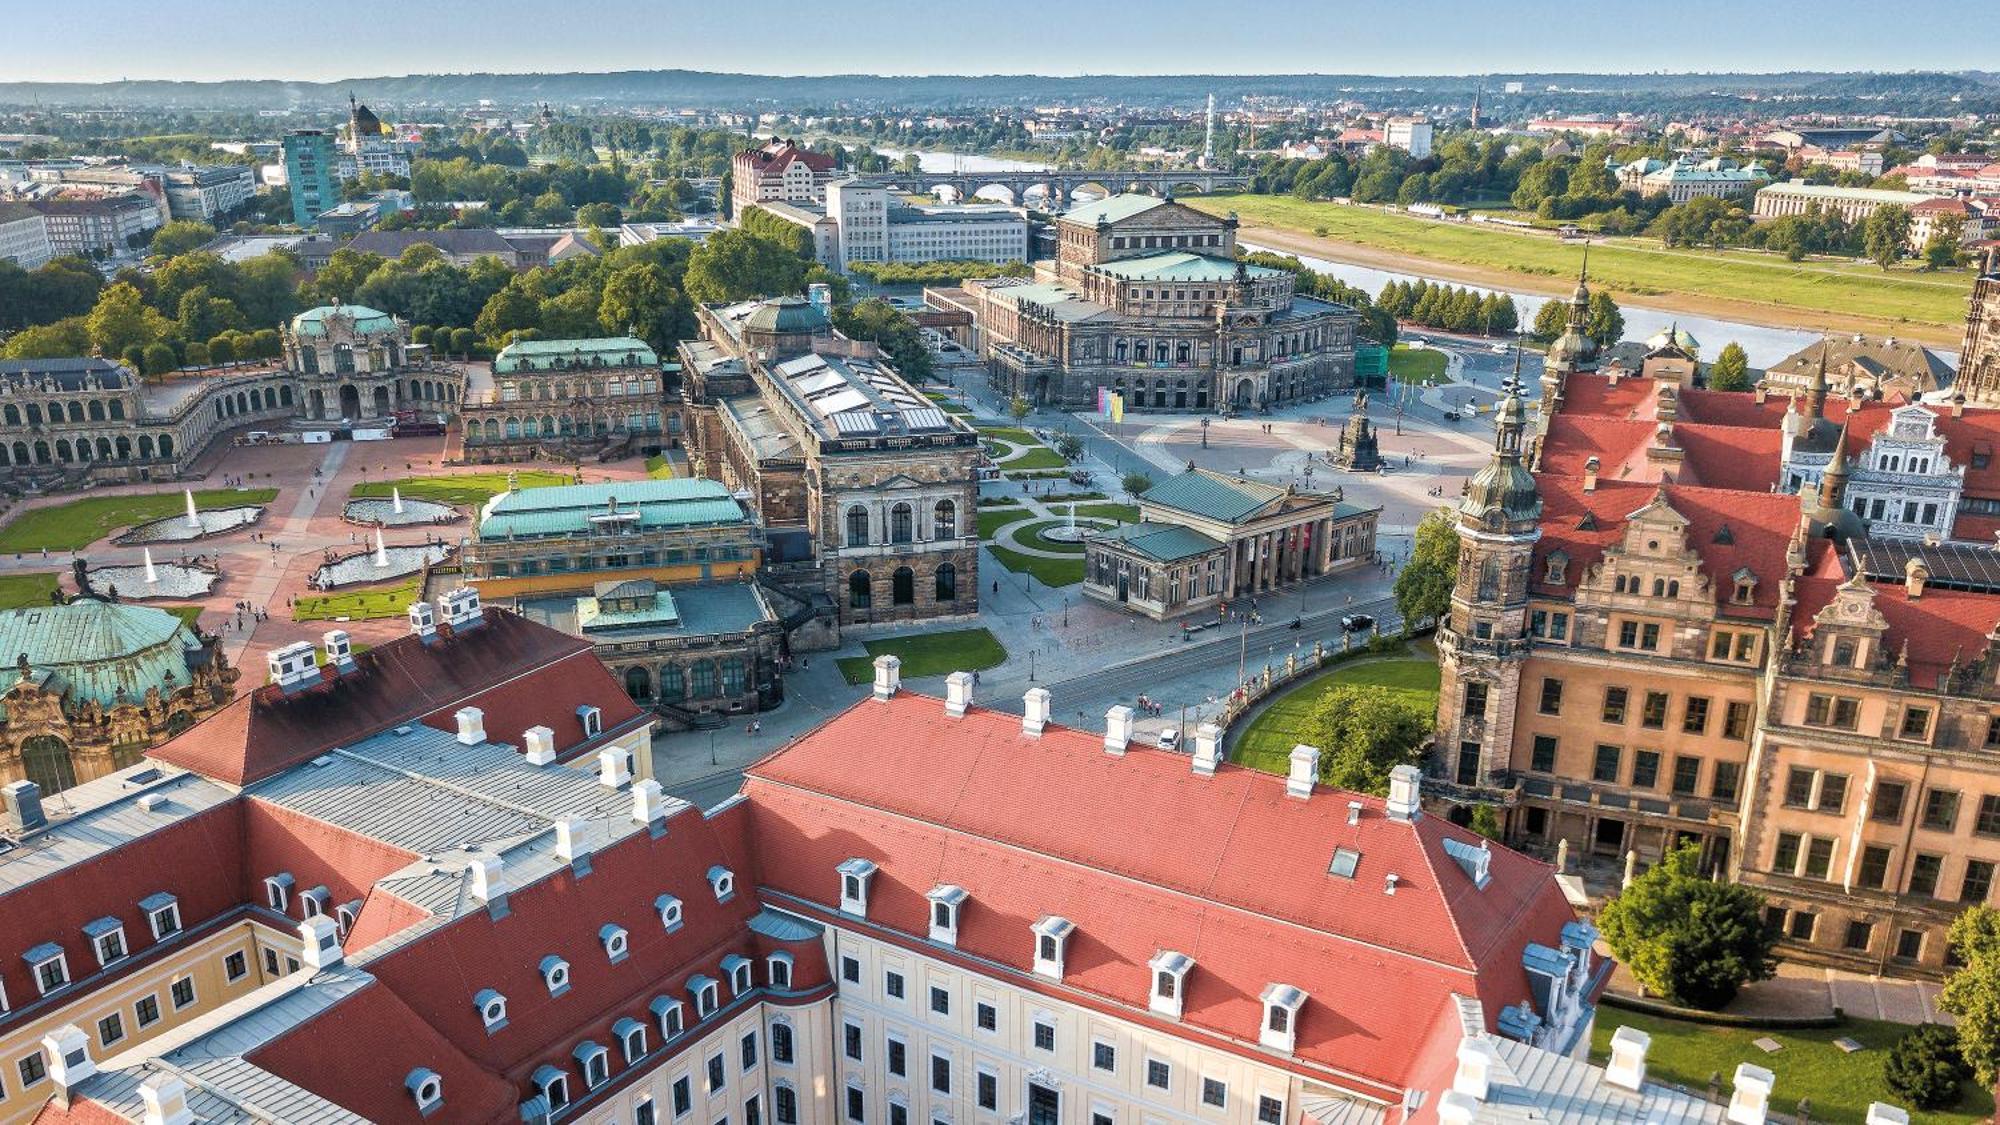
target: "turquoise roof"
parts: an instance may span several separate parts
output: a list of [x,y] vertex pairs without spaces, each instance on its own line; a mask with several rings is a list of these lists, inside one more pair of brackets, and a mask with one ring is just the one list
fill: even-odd
[[353,319],[356,331],[366,334],[394,330],[394,319],[388,314],[369,307],[349,304],[323,306],[305,311],[293,318],[291,329],[295,335],[313,336],[326,334],[326,320],[333,318]]
[[1095,540],[1115,540],[1127,548],[1160,562],[1174,562],[1203,555],[1223,548],[1222,542],[1188,528],[1176,525],[1143,522],[1122,526],[1090,537]]
[[120,699],[141,703],[148,688],[159,687],[164,694],[191,681],[187,655],[201,645],[176,615],[155,608],[84,598],[65,605],[34,606],[0,613],[0,649],[12,663],[25,654],[33,676],[45,678],[50,689],[65,692],[71,704],[91,699],[109,707]]
[[[1229,281],[1236,276],[1238,264],[1235,260],[1183,251],[1171,251],[1141,257],[1120,259],[1100,263],[1096,268],[1105,273],[1131,280],[1209,282]],[[1244,265],[1245,275],[1255,278],[1275,276],[1285,271],[1260,266]]]
[[1102,222],[1115,222],[1141,214],[1168,203],[1164,198],[1134,193],[1124,193],[1076,206],[1061,216],[1062,221],[1093,225]]
[[669,591],[659,590],[654,593],[641,609],[625,611],[605,611],[598,597],[586,597],[577,599],[576,613],[578,626],[585,631],[624,628],[648,625],[679,625],[681,621],[673,596]]
[[1286,494],[1285,489],[1255,481],[1233,478],[1202,470],[1194,470],[1166,479],[1140,495],[1142,500],[1228,523],[1242,522],[1262,509],[1272,501]]
[[744,524],[750,521],[741,504],[719,482],[698,478],[680,478],[665,480],[642,480],[523,489],[494,496],[482,511],[477,535],[484,540],[514,536],[539,537],[590,533],[610,511],[615,499],[618,516],[635,521],[640,529],[680,526]]
[[494,357],[493,370],[497,374],[526,370],[551,370],[572,366],[598,366],[609,367],[632,366],[658,367],[658,354],[644,341],[628,336],[588,339],[515,341],[504,348]]

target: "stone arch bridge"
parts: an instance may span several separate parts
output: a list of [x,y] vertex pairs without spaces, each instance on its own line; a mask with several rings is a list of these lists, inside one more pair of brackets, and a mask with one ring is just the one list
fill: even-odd
[[1077,190],[1086,188],[1108,194],[1128,192],[1162,195],[1174,195],[1247,190],[1252,176],[1191,169],[1156,171],[1023,171],[886,173],[867,177],[896,189],[932,195],[941,187],[952,187],[960,200],[970,200],[982,189],[997,186],[1007,191],[1017,206],[1031,193],[1046,200],[1055,195],[1067,204]]

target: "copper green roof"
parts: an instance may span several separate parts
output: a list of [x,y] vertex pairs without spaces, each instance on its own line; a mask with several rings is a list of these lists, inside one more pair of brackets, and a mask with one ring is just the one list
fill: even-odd
[[300,313],[293,319],[291,328],[294,335],[317,336],[326,335],[328,321],[332,319],[348,319],[353,321],[355,330],[364,334],[392,331],[395,327],[394,319],[388,314],[366,306],[343,304],[317,307]]
[[501,350],[495,357],[492,370],[497,374],[525,371],[544,371],[578,367],[658,367],[658,354],[644,341],[628,336],[587,339],[515,341]]
[[766,301],[745,319],[744,328],[775,333],[812,333],[827,327],[827,317],[814,305],[802,297],[788,296]]
[[1223,548],[1221,542],[1188,528],[1176,525],[1142,522],[1123,526],[1090,536],[1094,540],[1114,540],[1124,547],[1159,562],[1174,562],[1203,555]]
[[[1181,251],[1170,251],[1141,257],[1119,259],[1099,264],[1096,268],[1104,273],[1130,280],[1192,282],[1219,282],[1232,280],[1237,274],[1238,263],[1232,259]],[[1261,278],[1277,275],[1285,271],[1260,266],[1244,265],[1245,276]]]
[[159,687],[163,695],[190,682],[188,654],[200,649],[200,643],[177,616],[164,611],[137,605],[81,599],[65,605],[36,606],[0,613],[0,650],[10,666],[25,656],[33,677],[45,680],[49,689],[64,692],[71,704],[90,699],[108,706],[121,699],[141,703],[148,688]]
[[1177,475],[1155,485],[1139,496],[1142,500],[1231,524],[1244,522],[1286,493],[1284,488],[1240,478],[1232,478],[1205,470],[1194,470]]
[[482,511],[477,535],[482,539],[592,534],[611,518],[640,529],[679,526],[748,524],[749,518],[741,505],[720,482],[699,478],[680,478],[664,480],[641,480],[523,489],[494,496]]
[[1102,222],[1115,222],[1147,212],[1168,202],[1164,198],[1134,193],[1124,193],[1076,206],[1061,216],[1062,221],[1092,225]]

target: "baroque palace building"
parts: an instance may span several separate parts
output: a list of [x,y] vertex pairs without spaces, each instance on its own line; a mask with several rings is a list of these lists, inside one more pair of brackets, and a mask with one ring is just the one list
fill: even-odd
[[1558,344],[1537,421],[1512,397],[1498,410],[1495,452],[1458,507],[1460,562],[1449,615],[1438,631],[1443,678],[1436,773],[1463,796],[1497,801],[1509,841],[1616,863],[1630,851],[1649,863],[1680,842],[1700,846],[1705,867],[1763,889],[1787,956],[1868,971],[1935,976],[1948,965],[1943,931],[1965,906],[1989,901],[2000,845],[2000,571],[1993,540],[2000,527],[2000,411],[1951,400],[1935,404],[1830,395],[1823,367],[1799,395],[1704,390],[1682,379],[1595,373],[1594,354]]
[[[969,673],[953,674],[944,700],[902,691],[895,657],[877,659],[875,691],[747,771],[740,793],[706,811],[665,795],[649,775],[651,725],[583,644],[457,592],[411,607],[412,634],[357,654],[339,633],[271,653],[269,681],[134,765],[46,806],[31,782],[5,787],[0,882],[0,1122],[509,1122],[804,1124],[1011,1121],[1037,1125],[1209,1120],[1237,1125],[1495,1123],[1529,1116],[1722,1122],[1725,1107],[1645,1080],[1646,1035],[1621,1029],[1606,1069],[1582,1059],[1608,970],[1545,865],[1423,812],[1418,771],[1399,768],[1386,801],[1317,786],[1317,750],[1297,748],[1288,778],[1220,762],[1218,730],[1204,728],[1192,757],[1132,743],[1130,708],[1113,708],[1102,732],[1055,725],[1048,691],[1031,688],[1018,715],[977,705]],[[1748,1063],[1735,1072],[1728,1121],[1765,1123],[1774,1075]]]
[[682,343],[682,427],[694,471],[746,493],[767,533],[766,580],[830,599],[842,625],[973,615],[978,611],[976,467],[981,455],[976,431],[920,393],[885,361],[873,343],[850,340],[833,330],[821,299],[790,297],[697,308],[702,338]]
[[502,348],[493,361],[491,385],[468,390],[458,412],[463,424],[465,460],[480,463],[529,460],[546,450],[570,459],[587,455],[607,459],[638,452],[655,452],[663,442],[661,365],[657,353],[643,341],[629,337],[519,341]]
[[1122,395],[1127,409],[1174,410],[1259,409],[1314,398],[1353,385],[1356,312],[1345,306],[1297,295],[1291,273],[1237,261],[1236,217],[1218,218],[1163,198],[1127,193],[1076,207],[1057,218],[1057,260],[1035,263],[1035,277],[970,280],[959,287],[928,290],[928,305],[970,312],[976,321],[976,342],[995,386],[1010,395],[1065,408],[1094,407],[1100,389]]

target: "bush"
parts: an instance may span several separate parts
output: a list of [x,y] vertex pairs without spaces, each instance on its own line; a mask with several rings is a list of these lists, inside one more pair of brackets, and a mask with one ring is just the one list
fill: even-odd
[[1771,978],[1776,968],[1770,952],[1777,935],[1763,924],[1764,897],[1751,887],[1715,882],[1699,874],[1699,850],[1691,844],[1676,850],[1631,883],[1603,909],[1599,924],[1609,946],[1649,991],[1680,1005],[1716,1011],[1726,1005],[1746,982]]
[[1125,492],[1135,497],[1153,487],[1154,481],[1149,475],[1138,471],[1129,471],[1122,476],[1121,484]]
[[1948,1108],[1958,1103],[1962,1096],[1961,1083],[1972,1074],[1960,1052],[1956,1030],[1942,1024],[1925,1024],[1914,1028],[1895,1043],[1883,1064],[1883,1079],[1890,1091],[1917,1109],[1930,1111]]

